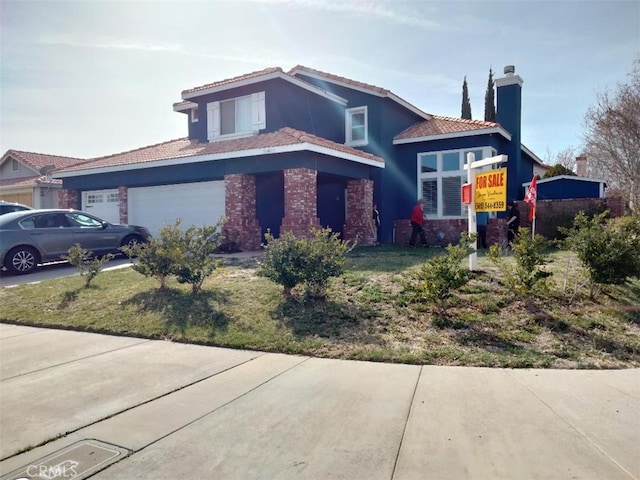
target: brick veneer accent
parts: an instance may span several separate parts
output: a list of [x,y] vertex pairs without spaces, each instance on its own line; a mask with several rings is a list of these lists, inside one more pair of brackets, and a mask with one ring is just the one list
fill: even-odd
[[231,174],[225,176],[225,213],[227,220],[222,230],[227,239],[235,242],[241,250],[252,251],[259,250],[261,245],[261,229],[256,217],[256,184],[254,175],[242,174]]
[[80,194],[79,190],[63,189],[58,190],[58,203],[60,208],[65,209],[80,209]]
[[311,227],[320,228],[320,224],[317,214],[317,171],[305,168],[284,169],[284,217],[280,229],[280,233],[289,232],[293,233],[297,237],[308,237]]
[[125,186],[118,186],[119,208],[119,222],[122,224],[128,224],[128,188]]
[[376,228],[373,223],[373,180],[359,179],[357,180],[349,180],[347,183],[347,215],[344,227],[343,235],[345,240],[356,240],[359,245],[371,245],[375,243],[377,236]]
[[[600,212],[609,209],[611,217],[618,217],[624,215],[624,200],[619,197],[609,197],[605,198],[594,198],[551,200],[538,201],[536,205],[536,233],[548,239],[556,237],[557,225],[570,226],[571,220],[579,211],[590,212]],[[424,228],[429,246],[445,246],[451,243],[457,243],[462,232],[466,232],[468,228],[466,219],[453,219],[451,220],[427,220]],[[507,234],[506,219],[502,218],[493,218],[488,221],[487,232],[487,244],[500,243],[506,239]],[[408,245],[411,234],[411,226],[408,218],[394,221],[395,244]],[[525,228],[532,228],[528,218],[530,206],[522,201],[517,201],[521,216],[520,227]]]

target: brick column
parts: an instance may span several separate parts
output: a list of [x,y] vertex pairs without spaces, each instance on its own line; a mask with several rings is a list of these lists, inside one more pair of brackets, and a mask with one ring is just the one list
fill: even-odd
[[291,232],[297,237],[308,237],[310,228],[320,228],[320,223],[317,214],[317,171],[311,169],[301,168],[284,170],[284,217],[280,229],[280,233]]
[[345,240],[356,240],[359,245],[373,245],[376,241],[377,235],[376,228],[373,222],[373,180],[359,179],[357,180],[349,180],[347,183],[347,216],[345,222],[343,235]]
[[80,209],[80,194],[79,190],[63,189],[58,190],[58,203],[60,208],[65,209]]
[[255,176],[244,174],[231,174],[225,176],[225,213],[227,220],[223,228],[223,232],[228,241],[235,242],[240,249],[251,251],[259,250],[261,245],[261,229],[256,217],[256,189]]
[[119,208],[119,220],[120,224],[128,224],[128,188],[125,186],[118,186]]

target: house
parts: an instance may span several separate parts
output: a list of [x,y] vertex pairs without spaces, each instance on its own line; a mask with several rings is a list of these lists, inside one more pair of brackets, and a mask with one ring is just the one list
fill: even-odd
[[[430,235],[453,240],[466,228],[466,209],[460,198],[461,185],[466,181],[465,161],[467,152],[475,152],[476,160],[504,153],[508,158],[508,197],[516,199],[524,197],[523,183],[531,179],[534,166],[541,166],[543,161],[521,144],[521,79],[510,66],[502,78],[497,79],[497,122],[457,119],[426,113],[389,90],[299,65],[287,72],[279,68],[271,68],[184,90],[180,102],[173,104],[173,110],[185,116],[187,137],[58,168],[52,176],[62,181],[61,205],[91,211],[111,221],[146,225],[155,234],[164,225],[180,217],[184,225],[214,224],[222,216],[226,216],[225,231],[244,249],[258,249],[267,230],[277,236],[285,230],[304,236],[311,227],[327,226],[347,239],[357,239],[360,244],[399,242],[408,231],[408,216],[418,197],[425,198]],[[375,202],[380,210],[381,226],[377,233],[372,225],[372,207]]]
[[51,173],[55,168],[61,168],[82,162],[82,159],[57,156],[14,150],[8,150],[0,160],[0,200],[19,203],[36,208],[58,208],[58,193],[62,186],[62,180],[52,178]]

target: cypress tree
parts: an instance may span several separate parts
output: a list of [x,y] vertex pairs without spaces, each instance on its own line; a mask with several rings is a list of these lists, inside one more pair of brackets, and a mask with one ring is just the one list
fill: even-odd
[[462,90],[462,96],[461,119],[467,119],[471,120],[472,118],[471,108],[468,91],[467,81],[465,75]]
[[487,90],[485,94],[485,100],[484,121],[495,122],[496,118],[496,114],[494,96],[494,84],[492,70],[490,67],[489,80],[488,78]]

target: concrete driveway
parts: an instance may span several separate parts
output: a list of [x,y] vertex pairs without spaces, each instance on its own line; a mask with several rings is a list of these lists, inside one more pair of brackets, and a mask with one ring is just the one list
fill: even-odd
[[322,359],[226,349],[0,324],[0,475],[6,478],[174,479],[178,478],[219,479],[539,479],[640,479],[640,370],[600,371],[520,370],[399,365]]

